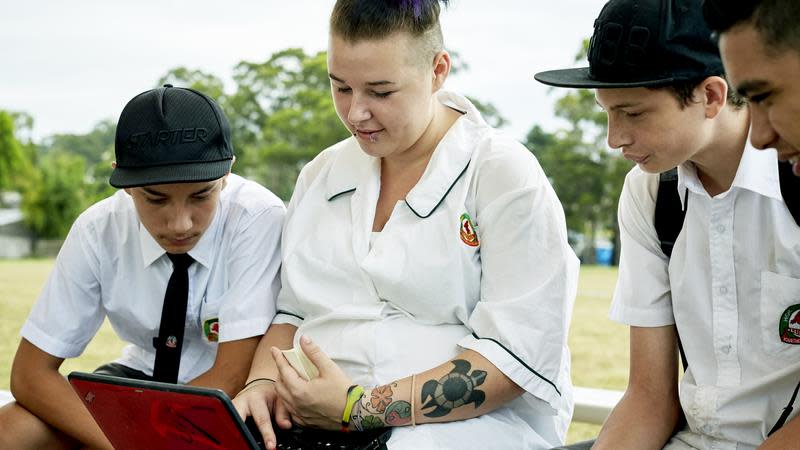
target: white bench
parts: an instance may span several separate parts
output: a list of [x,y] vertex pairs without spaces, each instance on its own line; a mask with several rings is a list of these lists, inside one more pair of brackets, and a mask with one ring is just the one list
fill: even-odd
[[575,406],[572,421],[577,422],[596,424],[602,424],[623,395],[623,391],[616,391],[574,386],[573,393]]

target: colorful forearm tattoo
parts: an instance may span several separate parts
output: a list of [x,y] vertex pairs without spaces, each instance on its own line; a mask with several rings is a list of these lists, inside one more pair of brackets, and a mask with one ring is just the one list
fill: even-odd
[[[455,409],[468,404],[474,404],[476,409],[485,401],[486,393],[476,388],[486,381],[487,371],[477,370],[470,372],[471,364],[465,360],[452,360],[454,367],[451,372],[438,379],[431,379],[423,384],[420,396],[423,403],[422,409],[434,408],[423,415],[436,418],[445,416]],[[350,423],[356,430],[361,431],[390,426],[403,426],[411,423],[411,406],[408,401],[395,399],[395,391],[398,386],[396,382],[374,388],[366,392],[353,407]]]
[[424,413],[425,416],[434,418],[446,416],[454,409],[467,404],[474,403],[476,409],[485,401],[485,393],[475,388],[485,382],[487,371],[475,370],[470,373],[471,365],[467,360],[453,360],[454,367],[451,372],[437,380],[430,380],[424,383],[421,393],[421,401],[425,402],[421,409],[435,408],[428,412]]
[[387,385],[376,387],[366,393],[354,407],[351,416],[351,422],[356,430],[366,430],[388,426],[401,426],[411,423],[411,409],[408,401],[394,399],[397,383],[392,383]]

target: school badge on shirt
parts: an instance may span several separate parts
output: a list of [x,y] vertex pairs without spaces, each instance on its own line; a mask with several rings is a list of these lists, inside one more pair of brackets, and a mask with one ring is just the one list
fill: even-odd
[[218,318],[213,318],[205,321],[203,327],[204,335],[209,342],[218,342],[219,336],[219,325]]
[[781,315],[779,327],[779,335],[782,342],[789,344],[796,345],[800,344],[800,304],[789,306]]
[[473,224],[470,217],[467,213],[463,213],[460,218],[460,236],[462,241],[469,246],[473,247],[477,247],[479,244],[479,240]]

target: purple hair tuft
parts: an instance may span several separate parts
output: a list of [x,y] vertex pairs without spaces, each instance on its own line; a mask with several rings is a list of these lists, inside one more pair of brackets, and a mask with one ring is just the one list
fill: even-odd
[[407,7],[413,9],[414,17],[418,20],[422,14],[423,4],[432,1],[440,1],[446,6],[449,0],[401,0],[400,5],[403,9]]

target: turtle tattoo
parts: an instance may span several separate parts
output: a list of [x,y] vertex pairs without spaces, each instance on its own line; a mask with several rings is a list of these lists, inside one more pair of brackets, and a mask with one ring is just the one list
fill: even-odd
[[452,371],[438,380],[429,380],[423,385],[421,393],[422,401],[429,400],[421,407],[424,409],[436,406],[433,410],[423,415],[430,417],[440,417],[446,415],[456,408],[469,403],[474,403],[477,409],[485,400],[485,393],[475,387],[484,383],[487,373],[486,371],[476,370],[470,374],[471,364],[465,360],[453,360],[454,367]]

